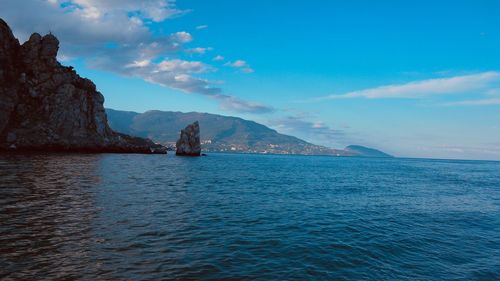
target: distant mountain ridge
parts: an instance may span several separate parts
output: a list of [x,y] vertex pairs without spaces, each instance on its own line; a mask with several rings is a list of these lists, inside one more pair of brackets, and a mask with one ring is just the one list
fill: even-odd
[[[282,134],[261,124],[240,118],[206,113],[191,112],[187,113],[153,110],[142,113],[106,109],[109,125],[116,131],[142,137],[146,137],[165,145],[173,147],[179,136],[179,132],[188,124],[198,121],[201,129],[202,150],[209,152],[269,153],[274,154],[332,155],[341,156],[365,156],[374,157],[376,150],[367,148],[363,150],[358,145],[356,149],[348,149],[340,150],[312,144],[298,138]],[[379,157],[391,157],[380,151]],[[366,150],[371,155],[363,155]]]
[[349,145],[343,150],[353,152],[365,157],[392,157],[392,156],[388,154],[378,150],[358,145]]

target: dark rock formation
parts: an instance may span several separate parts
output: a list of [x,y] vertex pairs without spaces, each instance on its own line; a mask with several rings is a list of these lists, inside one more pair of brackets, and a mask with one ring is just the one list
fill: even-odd
[[176,155],[189,156],[200,156],[201,151],[200,134],[200,130],[198,120],[192,124],[188,125],[185,129],[181,130],[180,137],[176,144]]
[[20,45],[7,24],[0,18],[0,150],[38,150],[92,152],[160,153],[167,153],[165,148],[148,140],[116,133],[108,126],[107,117],[103,106],[104,98],[92,81],[81,77],[70,67],[62,66],[56,59],[59,46],[59,40],[51,34],[43,36],[34,33],[25,44]]

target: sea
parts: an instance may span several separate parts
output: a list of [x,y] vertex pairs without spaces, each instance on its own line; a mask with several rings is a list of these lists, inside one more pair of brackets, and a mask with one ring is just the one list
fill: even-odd
[[500,162],[387,158],[232,154],[213,154],[203,157],[178,157],[171,155],[95,154],[0,154],[0,280],[500,280]]

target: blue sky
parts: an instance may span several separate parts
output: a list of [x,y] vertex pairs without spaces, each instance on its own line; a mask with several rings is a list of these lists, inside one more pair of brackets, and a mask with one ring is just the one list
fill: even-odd
[[475,159],[500,159],[500,1],[488,1],[263,1],[195,0],[178,1],[154,0],[148,1],[120,0],[30,0],[25,2],[5,0],[0,15],[10,24],[17,36],[24,40],[34,31],[46,33],[50,30],[62,41],[59,57],[65,64],[74,65],[80,74],[93,80],[106,98],[106,107],[143,112],[151,109],[185,111],[197,111],[237,116],[261,122],[283,133],[294,135],[315,143],[338,148],[352,143],[378,148],[398,156]]

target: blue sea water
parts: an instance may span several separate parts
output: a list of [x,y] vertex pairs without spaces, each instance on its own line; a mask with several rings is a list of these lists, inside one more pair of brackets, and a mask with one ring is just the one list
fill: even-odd
[[327,280],[500,280],[500,162],[405,159],[337,158],[330,157],[217,154],[196,158],[176,157],[172,155],[66,154],[45,154],[15,155],[0,155],[0,279],[7,280]]

